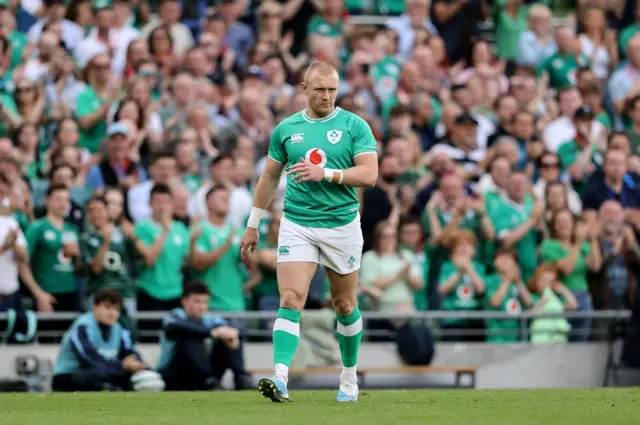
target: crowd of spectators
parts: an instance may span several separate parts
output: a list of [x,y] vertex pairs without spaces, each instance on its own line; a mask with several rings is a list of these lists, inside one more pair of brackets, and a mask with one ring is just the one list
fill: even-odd
[[[282,119],[305,108],[306,97],[299,83],[307,65],[319,59],[338,68],[341,76],[337,105],[364,117],[377,137],[380,162],[378,185],[360,192],[365,251],[361,271],[361,305],[383,311],[447,310],[538,311],[625,309],[634,295],[640,252],[640,9],[634,0],[578,0],[564,17],[550,1],[494,0],[203,0],[0,0],[0,311],[21,307],[30,297],[35,311],[85,311],[97,289],[115,288],[124,296],[125,320],[140,310],[166,311],[179,306],[184,281],[199,279],[210,287],[212,311],[278,310],[278,293],[274,269],[285,176],[263,227],[260,246],[247,265],[240,263],[239,239],[252,204],[252,190],[262,169],[272,129]],[[519,340],[517,322],[447,319],[440,326],[450,331],[487,330],[488,334],[453,337],[505,342]],[[587,340],[590,319],[532,322],[538,341]],[[354,24],[350,18],[357,15],[385,15],[384,24]],[[322,276],[312,296],[324,299]]]

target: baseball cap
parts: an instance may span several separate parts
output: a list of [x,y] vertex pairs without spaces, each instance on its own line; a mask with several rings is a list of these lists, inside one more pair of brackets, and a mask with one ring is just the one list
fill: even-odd
[[468,112],[464,112],[462,113],[456,117],[455,122],[456,125],[460,125],[469,124],[478,125],[478,121],[469,113]]
[[575,112],[574,116],[574,119],[589,120],[593,119],[595,116],[595,112],[587,105],[583,105]]
[[119,134],[128,137],[130,134],[128,127],[124,124],[120,122],[114,122],[108,127],[107,134],[108,138]]

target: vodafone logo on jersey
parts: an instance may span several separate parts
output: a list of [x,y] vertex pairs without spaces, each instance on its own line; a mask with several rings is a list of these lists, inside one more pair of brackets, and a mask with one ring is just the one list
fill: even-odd
[[318,148],[314,148],[307,151],[305,155],[305,159],[315,165],[322,167],[326,166],[327,159],[327,155],[322,149]]

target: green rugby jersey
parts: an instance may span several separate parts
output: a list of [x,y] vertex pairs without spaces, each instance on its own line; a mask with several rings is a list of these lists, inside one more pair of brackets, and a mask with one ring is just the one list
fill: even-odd
[[[377,153],[376,141],[368,124],[359,116],[336,107],[333,113],[326,117],[316,119],[309,117],[305,110],[298,112],[279,123],[273,131],[267,154],[274,160],[288,166],[295,164],[303,158],[324,168],[345,169],[353,167],[355,157],[361,154]],[[353,221],[358,213],[359,205],[355,187],[332,183],[326,181],[314,182],[306,182],[299,184],[292,182],[292,175],[288,175],[284,203],[284,214],[287,219],[302,226],[322,228],[333,228],[345,225]]]

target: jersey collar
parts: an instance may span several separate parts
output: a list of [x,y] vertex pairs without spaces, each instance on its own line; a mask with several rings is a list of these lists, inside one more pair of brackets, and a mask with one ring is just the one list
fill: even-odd
[[309,116],[306,112],[306,108],[302,110],[302,115],[304,120],[310,123],[322,122],[326,122],[337,116],[337,115],[341,109],[340,107],[335,107],[334,111],[329,115],[327,117],[319,118],[313,118]]

